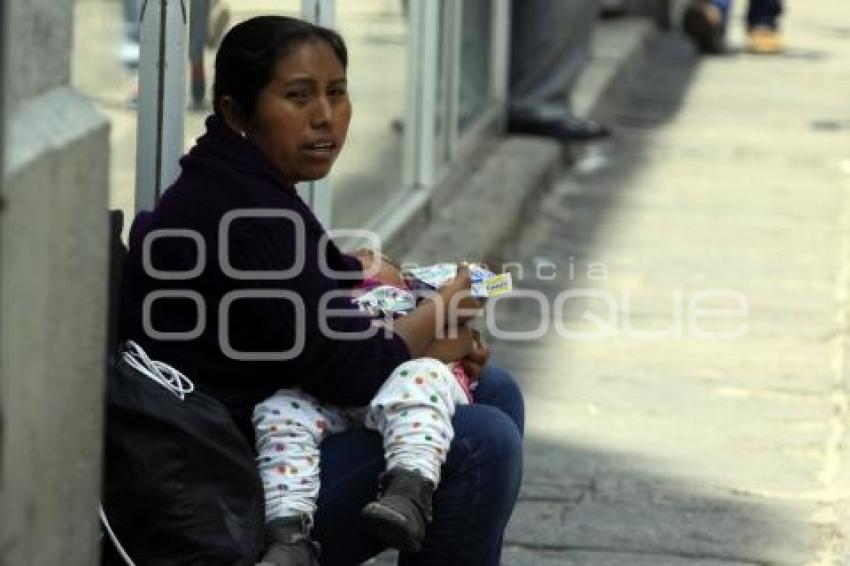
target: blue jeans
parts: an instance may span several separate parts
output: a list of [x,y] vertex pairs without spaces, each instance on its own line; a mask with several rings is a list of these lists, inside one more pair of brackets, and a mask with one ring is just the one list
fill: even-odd
[[[495,566],[499,565],[504,531],[516,502],[522,477],[522,438],[524,426],[524,404],[519,388],[507,372],[494,366],[486,366],[474,396],[474,405],[458,407],[453,420],[455,436],[445,463],[440,484],[434,495],[434,521],[429,525],[424,547],[419,553],[402,553],[399,563],[403,565],[478,566]],[[328,437],[321,445],[321,485],[313,535],[322,546],[321,562],[324,566],[359,564],[385,549],[385,545],[368,535],[360,526],[359,513],[362,507],[376,498],[378,477],[385,467],[381,438],[376,432],[358,428]]]

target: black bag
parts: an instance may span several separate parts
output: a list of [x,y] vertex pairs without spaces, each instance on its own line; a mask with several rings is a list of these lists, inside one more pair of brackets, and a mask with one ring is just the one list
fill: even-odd
[[[180,565],[254,565],[262,549],[264,504],[262,484],[255,464],[253,450],[221,402],[190,387],[157,383],[168,370],[186,379],[170,367],[151,361],[141,352],[143,364],[120,354],[110,368],[107,387],[103,505],[109,525],[126,553],[137,566]],[[103,564],[112,565],[124,564],[116,543],[104,544]]]

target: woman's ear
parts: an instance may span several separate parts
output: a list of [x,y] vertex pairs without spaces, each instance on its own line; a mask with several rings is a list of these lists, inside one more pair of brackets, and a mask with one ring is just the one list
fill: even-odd
[[241,110],[237,102],[230,95],[225,95],[219,100],[218,107],[223,117],[225,122],[231,129],[242,137],[246,136],[245,132],[246,126]]

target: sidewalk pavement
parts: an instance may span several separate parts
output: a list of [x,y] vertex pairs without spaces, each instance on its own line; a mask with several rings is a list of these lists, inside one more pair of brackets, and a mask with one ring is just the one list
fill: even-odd
[[[735,48],[744,40],[735,28],[729,56],[699,59],[682,37],[664,36],[653,43],[642,69],[632,75],[626,100],[604,112],[618,134],[610,146],[589,150],[542,201],[514,251],[527,271],[519,286],[543,293],[561,324],[534,341],[496,340],[492,357],[519,376],[527,398],[526,472],[521,498],[508,531],[504,565],[650,566],[709,565],[838,565],[850,563],[848,544],[848,296],[850,285],[850,39],[845,0],[794,3],[785,23],[788,50],[779,57],[752,56]],[[540,324],[540,308],[533,299],[500,303],[493,321],[503,330],[527,330]],[[699,332],[734,333],[744,324],[745,334],[727,340],[706,338]],[[711,318],[699,309],[730,309],[726,318]],[[591,337],[613,318],[610,336]],[[541,278],[527,272],[542,265]]]

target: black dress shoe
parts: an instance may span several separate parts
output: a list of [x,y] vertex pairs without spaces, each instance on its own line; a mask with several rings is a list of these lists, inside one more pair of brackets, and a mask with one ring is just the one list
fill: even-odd
[[575,118],[552,120],[538,120],[510,119],[508,127],[510,132],[551,138],[564,143],[583,142],[595,140],[607,137],[611,134],[610,130],[604,125],[594,121]]

